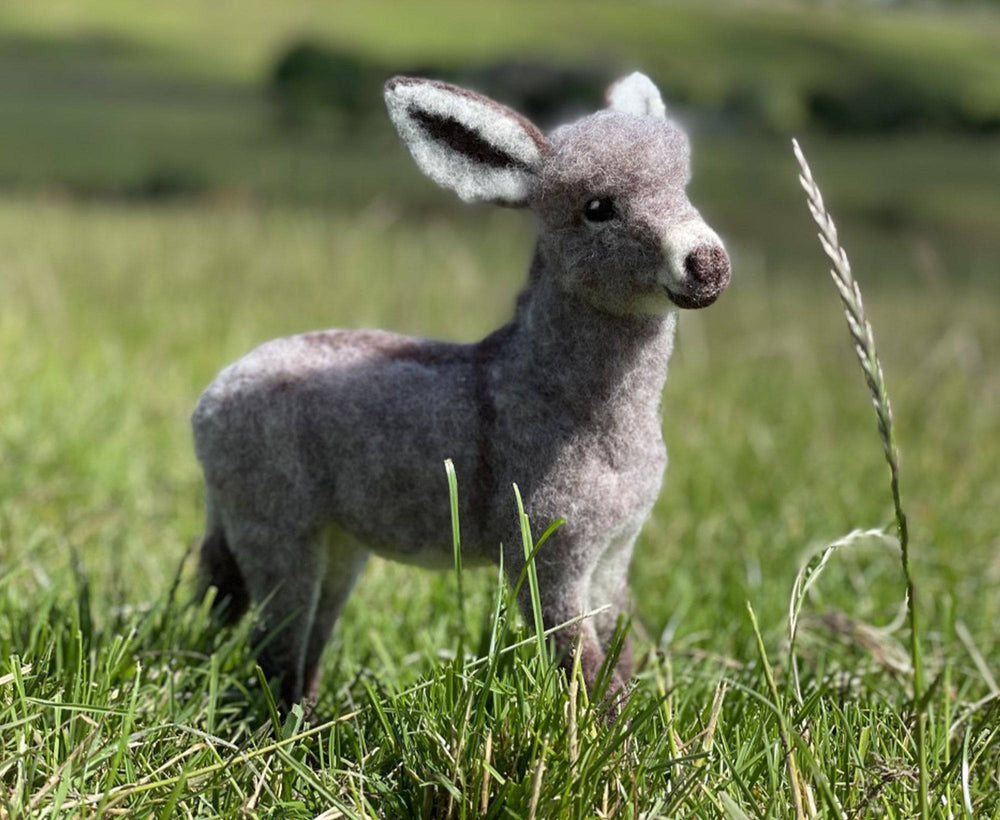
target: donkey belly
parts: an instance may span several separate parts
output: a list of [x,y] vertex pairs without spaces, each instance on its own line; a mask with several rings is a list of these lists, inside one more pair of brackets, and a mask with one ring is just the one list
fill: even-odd
[[453,368],[435,373],[424,368],[395,365],[380,378],[369,376],[359,390],[350,385],[338,392],[337,404],[321,427],[338,431],[329,440],[329,514],[378,554],[397,560],[427,566],[449,566],[452,561],[452,530],[449,491],[445,461],[452,460],[458,477],[460,522],[466,528],[463,534],[471,547],[478,536],[473,522],[474,500],[480,495],[476,439],[479,420],[461,369]]
[[459,480],[459,514],[466,554],[473,552],[477,534],[470,524],[470,506],[466,497],[473,479],[468,461],[450,447],[428,435],[423,447],[410,453],[396,452],[393,459],[376,462],[357,452],[331,462],[337,473],[329,511],[330,517],[379,555],[390,559],[432,568],[451,566],[453,559],[452,530],[449,491],[444,462],[448,457],[453,460]]

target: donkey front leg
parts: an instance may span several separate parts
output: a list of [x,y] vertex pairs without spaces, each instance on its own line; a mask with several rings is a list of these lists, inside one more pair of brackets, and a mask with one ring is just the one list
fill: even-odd
[[[586,596],[588,611],[604,608],[595,618],[595,629],[603,651],[608,652],[620,621],[627,620],[630,613],[630,603],[628,575],[634,544],[638,533],[636,529],[613,539],[600,555],[589,578]],[[626,631],[616,665],[616,674],[625,684],[633,678],[634,666],[630,635]]]
[[[594,565],[566,559],[568,548],[567,540],[557,533],[542,547],[540,553],[549,552],[548,556],[536,558],[536,569],[543,622],[545,630],[555,629],[551,636],[563,669],[571,675],[578,646],[580,667],[587,690],[593,692],[606,656],[593,618],[580,619],[587,611],[589,581]],[[529,623],[534,621],[529,582],[525,579],[518,596],[521,609]],[[511,583],[516,584],[524,564],[523,555],[509,562],[505,551],[505,562]],[[607,695],[610,699],[625,684],[616,671],[612,671],[612,676],[608,684]]]

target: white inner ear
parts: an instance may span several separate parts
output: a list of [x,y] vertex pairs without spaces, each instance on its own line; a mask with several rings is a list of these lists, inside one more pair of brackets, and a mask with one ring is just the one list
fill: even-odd
[[615,82],[608,90],[607,95],[608,107],[613,110],[643,116],[652,116],[662,119],[666,119],[666,109],[659,91],[650,78],[639,72],[635,72]]
[[[462,199],[468,201],[483,200],[513,204],[523,203],[529,195],[534,171],[540,166],[542,155],[540,145],[518,117],[493,101],[470,92],[463,93],[430,81],[400,80],[386,90],[386,102],[391,119],[422,171],[443,186],[455,190]],[[495,153],[510,158],[506,164],[487,161],[475,151],[465,152],[432,135],[421,117],[458,123]]]

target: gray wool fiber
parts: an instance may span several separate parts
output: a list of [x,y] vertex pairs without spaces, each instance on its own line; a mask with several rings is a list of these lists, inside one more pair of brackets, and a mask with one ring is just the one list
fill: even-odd
[[[518,483],[532,524],[538,531],[560,516],[567,521],[541,549],[536,564],[546,628],[607,604],[604,614],[554,634],[567,666],[579,636],[584,677],[592,686],[619,614],[628,607],[627,579],[633,544],[659,493],[667,458],[661,432],[660,405],[679,307],[703,307],[715,300],[729,280],[729,263],[719,239],[686,198],[690,153],[686,135],[666,118],[662,101],[649,78],[634,73],[609,89],[610,107],[545,136],[522,116],[474,92],[430,80],[397,77],[386,84],[387,110],[424,173],[465,198],[534,209],[540,238],[512,321],[474,345],[453,344],[376,330],[312,332],[268,342],[222,371],[202,396],[193,418],[196,449],[206,477],[207,523],[201,558],[201,589],[216,586],[227,617],[238,618],[252,601],[263,607],[256,635],[260,663],[269,676],[280,677],[284,704],[315,696],[321,650],[369,552],[418,565],[447,567],[451,561],[449,500],[443,460],[452,458],[459,478],[464,562],[478,564],[502,560],[509,576],[516,580],[524,564],[511,483]],[[627,647],[614,674],[612,689],[621,689],[633,673]]]

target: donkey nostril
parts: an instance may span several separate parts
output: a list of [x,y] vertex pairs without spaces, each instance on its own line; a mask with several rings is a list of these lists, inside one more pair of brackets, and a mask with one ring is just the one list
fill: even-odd
[[722,247],[715,245],[701,245],[686,256],[684,266],[688,275],[698,282],[708,284],[724,281],[729,273],[730,263],[727,255]]

